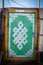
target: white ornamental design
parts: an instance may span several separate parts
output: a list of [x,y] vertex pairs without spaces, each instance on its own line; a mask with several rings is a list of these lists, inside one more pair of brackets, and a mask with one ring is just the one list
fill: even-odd
[[22,22],[21,20],[18,24],[18,27],[14,27],[13,32],[14,32],[13,37],[14,38],[13,43],[18,46],[16,47],[20,50],[22,50],[23,46],[26,45],[27,41],[27,36],[28,38],[27,34],[27,30],[28,31],[26,27],[25,28]]

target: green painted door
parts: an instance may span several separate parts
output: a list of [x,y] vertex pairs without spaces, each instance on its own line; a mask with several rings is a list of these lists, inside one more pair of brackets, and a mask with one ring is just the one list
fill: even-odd
[[34,56],[34,34],[33,34],[35,31],[36,15],[35,13],[27,13],[19,12],[21,13],[17,12],[11,12],[13,13],[9,12],[8,15],[8,57],[11,58],[19,57],[22,58],[22,57],[25,58],[33,58]]

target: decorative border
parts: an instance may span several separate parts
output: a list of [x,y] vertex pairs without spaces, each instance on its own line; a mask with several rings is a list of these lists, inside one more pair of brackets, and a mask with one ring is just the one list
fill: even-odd
[[[17,57],[17,56],[20,57],[21,55],[17,55],[15,54],[15,56],[14,56],[14,51],[12,49],[10,49],[10,34],[11,34],[11,23],[14,22],[12,20],[14,20],[14,17],[17,17],[18,15],[24,15],[27,16],[27,18],[29,18],[30,21],[31,21],[31,23],[33,23],[33,34],[35,31],[34,31],[35,30],[34,27],[36,27],[34,26],[34,19],[32,18],[32,21],[31,18],[33,14],[35,14],[35,13],[30,13],[29,11],[28,14],[27,13],[24,14],[20,12],[20,13],[17,12],[18,13],[14,12],[13,16],[12,16],[12,13],[9,13],[9,15],[10,17],[9,20],[11,21],[9,23],[10,25],[9,25],[9,29],[10,31],[9,31],[9,52],[11,54],[10,51],[11,51],[14,57]],[[33,44],[32,47],[29,52],[29,51],[25,54],[25,56],[23,55],[24,58],[26,56],[26,57],[28,57],[28,55],[30,56],[30,54],[32,54],[33,51],[33,46],[34,46],[34,39],[32,35],[32,39],[33,40],[32,43]],[[31,17],[28,17],[29,16],[29,14],[31,14]],[[16,14],[18,14],[16,15]],[[12,19],[11,18],[12,17]],[[30,52],[31,51],[31,53]],[[16,14],[15,13],[16,13]],[[21,13],[21,14],[20,14]],[[15,14],[15,15],[14,14]],[[28,16],[27,16],[28,15]],[[13,51],[13,52],[12,51]],[[32,56],[32,55],[31,56]]]

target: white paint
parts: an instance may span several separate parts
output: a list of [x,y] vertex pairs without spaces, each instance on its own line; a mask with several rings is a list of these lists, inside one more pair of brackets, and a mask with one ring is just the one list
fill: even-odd
[[[13,43],[17,45],[17,46],[20,51],[23,47],[23,44],[24,46],[27,42],[27,36],[26,32],[28,31],[26,27],[22,27],[24,26],[21,20],[18,24],[18,28],[16,27],[14,27],[13,32],[14,32],[13,36],[14,38]],[[20,30],[21,30],[21,31],[20,32]],[[19,34],[18,35],[18,33],[19,33]],[[25,43],[25,44],[24,45],[24,43]]]
[[24,12],[24,10],[16,10],[16,12]]

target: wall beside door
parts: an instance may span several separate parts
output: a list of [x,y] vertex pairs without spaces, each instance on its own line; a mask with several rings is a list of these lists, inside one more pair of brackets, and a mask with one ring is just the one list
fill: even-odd
[[[40,56],[40,60],[43,61],[43,20],[40,20],[40,33],[41,35],[39,37],[39,46]],[[43,18],[43,9],[40,9],[40,18]]]
[[[39,51],[42,52],[43,52],[43,24],[43,20],[40,20],[40,34],[42,34],[42,35],[39,36]],[[40,18],[43,18],[43,9],[40,9]]]

